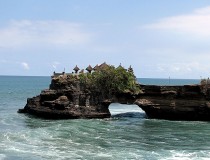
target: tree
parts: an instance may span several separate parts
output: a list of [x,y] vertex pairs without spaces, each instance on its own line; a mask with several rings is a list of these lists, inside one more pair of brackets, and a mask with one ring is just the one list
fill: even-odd
[[103,69],[96,71],[92,73],[84,73],[79,75],[80,81],[86,88],[91,89],[97,90],[106,94],[111,95],[117,93],[124,93],[129,92],[135,94],[140,92],[140,90],[139,86],[137,86],[135,75],[131,72],[128,71],[124,68],[123,67],[119,67],[115,68],[114,66],[110,66]]

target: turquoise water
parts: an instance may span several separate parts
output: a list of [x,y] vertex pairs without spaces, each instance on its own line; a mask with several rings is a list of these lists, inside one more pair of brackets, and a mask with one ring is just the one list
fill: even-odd
[[[107,160],[112,159],[140,159],[153,160],[160,159],[164,160],[187,159],[210,159],[210,122],[204,122],[171,121],[161,120],[153,120],[147,119],[145,114],[141,109],[134,105],[129,105],[111,104],[110,109],[113,117],[109,119],[87,119],[65,120],[45,120],[22,114],[18,114],[17,110],[24,107],[27,98],[34,96],[40,93],[41,89],[48,88],[50,81],[50,77],[12,77],[0,76],[0,159],[10,160],[27,159],[33,160],[52,159],[57,159],[61,160],[70,159],[103,159]],[[162,83],[160,79],[147,79],[147,83],[153,84]],[[188,84],[194,83],[194,80],[178,80]],[[141,78],[139,81],[144,82]]]

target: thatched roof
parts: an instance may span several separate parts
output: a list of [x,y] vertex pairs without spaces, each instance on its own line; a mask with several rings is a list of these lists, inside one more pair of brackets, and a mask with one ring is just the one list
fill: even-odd
[[88,72],[91,72],[93,69],[90,64],[86,69]]
[[74,69],[72,69],[76,72],[78,72],[80,70],[78,66],[76,65]]
[[116,68],[121,69],[127,70],[121,65],[121,64],[120,62],[120,65]]
[[83,69],[78,73],[84,73],[84,69]]
[[93,69],[94,71],[98,71],[99,69],[98,63]]
[[122,67],[121,62],[120,65],[116,68],[125,68],[123,67]]
[[105,63],[107,62],[105,62],[100,65],[99,66],[100,71],[101,70],[106,68],[110,66]]

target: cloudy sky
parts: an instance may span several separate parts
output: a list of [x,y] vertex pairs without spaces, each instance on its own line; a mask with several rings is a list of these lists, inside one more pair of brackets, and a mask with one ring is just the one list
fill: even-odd
[[126,69],[131,64],[137,76],[143,78],[169,78],[191,78],[210,77],[210,0],[204,0],[132,0],[53,0],[0,0],[0,75],[36,75],[47,76],[51,75],[53,71],[60,72],[64,70],[70,73],[76,64],[81,68],[85,68],[90,64],[93,66],[104,62],[117,66],[121,63]]

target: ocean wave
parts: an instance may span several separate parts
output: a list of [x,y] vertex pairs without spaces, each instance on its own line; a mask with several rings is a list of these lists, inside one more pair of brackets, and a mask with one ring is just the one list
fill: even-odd
[[207,159],[209,160],[210,152],[208,151],[183,151],[182,151],[173,150],[169,151],[171,155],[169,157],[165,157],[164,159],[169,160],[199,160],[197,159],[203,160],[207,160]]
[[122,113],[116,114],[111,117],[115,118],[119,118],[123,117],[132,118],[145,118],[146,116],[146,114],[145,113],[137,112],[125,112],[127,113]]
[[6,155],[4,154],[0,154],[0,160],[2,160],[6,159]]

